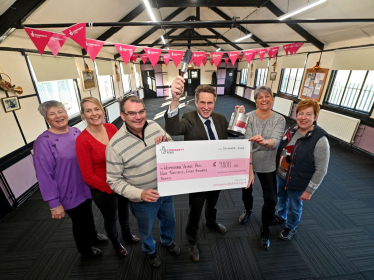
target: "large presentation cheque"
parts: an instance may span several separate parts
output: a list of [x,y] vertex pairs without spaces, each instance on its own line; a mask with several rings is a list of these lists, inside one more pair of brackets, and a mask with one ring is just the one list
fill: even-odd
[[250,142],[247,140],[216,140],[214,141],[194,141],[164,142],[156,146],[158,191],[162,196],[174,195],[197,192],[247,187],[249,176]]

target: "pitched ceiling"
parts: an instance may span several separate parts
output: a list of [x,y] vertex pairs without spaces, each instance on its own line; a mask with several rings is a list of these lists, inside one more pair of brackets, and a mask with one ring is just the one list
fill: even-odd
[[[32,13],[22,24],[74,23],[83,22],[117,22],[143,3],[143,0],[63,0],[48,0]],[[249,24],[242,25],[243,29],[233,28],[194,28],[195,34],[215,36],[217,37],[207,39],[212,43],[225,43],[217,45],[225,51],[240,49],[262,48],[258,40],[265,42],[274,41],[305,41],[306,39],[295,31],[288,24]],[[327,19],[372,18],[374,10],[374,0],[329,0],[323,4],[295,16],[291,19]],[[347,23],[315,23],[299,24],[300,27],[324,44],[332,43],[354,39],[369,38],[374,36],[374,23]],[[209,5],[213,8],[217,2],[236,5],[238,3],[251,5],[258,3],[263,7],[238,7],[222,6],[217,8],[229,18],[238,17],[236,21],[245,20],[277,19],[275,15],[266,6],[268,1],[264,0],[258,1],[232,1],[210,0]],[[136,40],[151,30],[153,26],[125,26],[108,38],[106,42],[130,44],[134,42],[141,44],[152,44],[172,29],[159,29],[150,34],[140,41]],[[177,5],[185,3],[192,3],[191,1],[160,0],[159,3],[162,8],[152,8],[157,21],[162,21],[178,9]],[[270,4],[274,4],[280,11],[285,13],[295,9],[309,2],[308,0],[271,0]],[[224,20],[217,12],[210,8],[202,0],[195,0],[193,3],[203,3],[204,7],[200,7],[200,21],[220,21]],[[3,42],[0,46],[20,47],[21,40],[29,40],[25,30],[18,29]],[[194,7],[187,7],[170,21],[183,21],[188,18],[196,16],[198,10]],[[191,46],[192,50],[214,51],[216,47],[208,44],[207,40],[191,40],[191,43],[199,44],[199,46]],[[105,27],[87,28],[87,38],[97,38],[111,28]],[[245,30],[252,32],[258,39],[252,37],[241,42],[253,44],[230,43],[244,35]],[[0,0],[0,16],[16,1],[12,0]],[[132,20],[136,22],[151,20],[146,10],[145,10]],[[170,36],[177,36],[186,31],[185,26],[179,26]],[[111,55],[117,54],[115,47],[106,47],[101,50]],[[302,47],[310,50],[318,50],[312,43],[307,43]],[[43,28],[48,31],[60,32],[65,28]],[[65,43],[70,47],[79,48],[73,41],[69,40]],[[178,40],[174,39],[174,43],[187,43],[189,40]],[[172,49],[185,49],[187,46],[176,46]],[[282,43],[269,43],[268,46],[282,45]],[[138,53],[142,48],[137,48]]]

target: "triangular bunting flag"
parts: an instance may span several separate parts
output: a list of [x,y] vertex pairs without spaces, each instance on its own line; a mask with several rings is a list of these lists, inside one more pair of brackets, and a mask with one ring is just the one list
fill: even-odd
[[214,63],[215,62],[211,59],[210,61],[209,59],[209,61],[212,66]]
[[224,60],[227,66],[229,60],[228,56],[227,58],[224,58]]
[[94,61],[101,49],[105,42],[103,41],[96,40],[90,39],[86,39],[86,49],[87,53],[93,61]]
[[114,45],[124,61],[125,64],[127,65],[136,48],[136,46],[120,44],[116,44],[116,42]]
[[290,52],[291,55],[291,48],[290,50],[291,45],[294,45],[292,44],[286,44],[288,45],[283,45],[283,49],[285,50],[287,56]]
[[275,58],[279,49],[279,46],[275,46],[277,47],[271,47],[270,50],[269,57],[271,57]]
[[28,28],[24,28],[30,38],[38,50],[41,55],[43,54],[44,50],[50,39],[53,34],[52,32],[34,29]]
[[218,66],[221,62],[222,57],[224,53],[225,52],[211,52],[211,56],[214,63],[217,67],[218,67]]
[[55,57],[56,57],[62,47],[67,39],[68,38],[64,35],[56,33],[53,33],[47,45]]
[[196,63],[199,68],[201,64],[201,63],[205,56],[205,52],[198,51],[194,51],[193,54],[192,59],[193,57],[193,59]]
[[295,52],[295,44],[290,44],[289,51],[292,56]]
[[132,62],[136,62],[137,58],[138,58],[139,54],[133,54],[130,59]]
[[243,55],[240,55],[239,58],[240,63],[241,62],[243,58]]
[[233,52],[228,52],[229,57],[233,66],[235,65],[235,63],[239,56],[241,52],[242,51],[231,51]]
[[170,54],[174,64],[177,68],[179,64],[183,57],[184,53],[184,51],[178,50],[168,50],[169,54]]
[[143,48],[147,55],[153,67],[158,63],[162,50],[162,49],[151,48],[143,47]]
[[207,60],[207,56],[205,56],[202,61],[203,65],[206,66]]
[[147,54],[141,54],[141,58],[143,63],[146,64],[146,61],[147,63],[148,58]]
[[255,54],[254,50],[246,50],[244,51],[243,52],[243,53],[248,63],[250,64],[251,60],[254,58]]
[[78,23],[62,31],[65,35],[73,40],[86,50],[86,23]]
[[258,53],[261,61],[262,62],[265,55],[267,51],[265,50],[267,49],[258,49]]
[[301,45],[302,47],[304,43],[297,43],[293,44],[295,45],[294,53],[296,53],[301,47]]
[[166,66],[167,66],[170,60],[170,54],[164,54],[163,56],[163,60]]

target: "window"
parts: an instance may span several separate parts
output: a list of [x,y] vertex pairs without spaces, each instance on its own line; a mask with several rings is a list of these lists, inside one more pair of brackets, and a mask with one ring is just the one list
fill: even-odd
[[354,70],[334,70],[332,74],[328,91],[326,96],[325,103],[366,113],[369,113],[374,104],[374,71]]
[[126,75],[122,75],[123,90],[125,94],[126,93],[127,93],[131,91],[130,75],[128,74],[124,74]]
[[101,102],[104,103],[110,100],[115,98],[113,84],[113,78],[111,75],[107,75],[105,76],[98,76],[98,84],[100,95]]
[[262,85],[266,85],[267,76],[268,72],[268,68],[260,68],[256,70],[256,74],[255,87],[262,86]]
[[279,92],[288,94],[293,96],[298,97],[299,93],[299,92],[303,78],[304,68],[284,68],[281,75],[282,79],[280,85]]
[[140,82],[140,74],[141,73],[137,72],[135,64],[133,65],[134,69],[135,79],[135,84],[137,89],[141,87]]
[[55,100],[59,101],[64,104],[68,114],[69,119],[76,117],[80,114],[79,108],[78,89],[76,83],[71,79],[67,80],[36,82],[36,84],[40,99],[42,103],[46,101]]
[[246,69],[241,69],[240,74],[240,80],[239,84],[242,85],[244,85],[245,86],[247,82],[248,72],[248,68],[244,68]]

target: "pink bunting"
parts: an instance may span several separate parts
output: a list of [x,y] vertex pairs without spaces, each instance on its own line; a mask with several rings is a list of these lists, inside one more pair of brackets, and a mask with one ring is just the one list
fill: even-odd
[[179,64],[183,57],[184,53],[184,51],[176,50],[168,50],[169,54],[170,54],[174,64],[177,68]]
[[235,63],[239,56],[241,52],[242,51],[231,51],[233,52],[228,52],[229,57],[233,66],[235,65]]
[[251,60],[254,58],[255,54],[254,50],[246,50],[244,51],[243,52],[243,53],[248,63],[250,64]]
[[166,66],[167,66],[170,60],[170,54],[164,54],[163,56],[163,60]]
[[207,60],[207,56],[205,56],[202,61],[203,65],[206,66]]
[[271,57],[275,58],[279,49],[279,46],[275,46],[277,47],[272,47],[270,48],[270,52],[268,52],[269,56],[270,57]]
[[53,34],[52,32],[34,29],[28,28],[24,28],[30,38],[41,55],[43,54],[44,50],[50,39]]
[[94,61],[101,49],[105,42],[103,41],[96,40],[90,39],[86,39],[86,49],[87,53],[93,61]]
[[239,56],[239,61],[241,62],[244,56],[242,55]]
[[67,39],[68,38],[64,35],[56,33],[53,33],[47,45],[55,57],[56,57],[62,47]]
[[225,52],[211,52],[211,56],[214,63],[217,67],[218,67],[218,66],[221,62],[222,57],[224,53]]
[[208,61],[210,62],[210,63],[213,67],[214,61],[212,59]]
[[147,55],[153,67],[158,63],[162,50],[162,49],[151,48],[143,47],[143,48]]
[[296,53],[301,47],[301,45],[302,47],[304,43],[295,43],[294,46],[295,46],[294,53]]
[[139,54],[133,54],[130,59],[132,62],[136,62],[137,58],[138,58]]
[[194,51],[193,54],[192,59],[193,57],[193,59],[196,63],[199,68],[201,64],[201,63],[205,56],[205,52],[198,51]]
[[114,45],[124,61],[125,64],[127,65],[136,48],[136,46],[120,44],[116,44],[116,42]]
[[295,45],[293,44],[286,44],[288,45],[283,45],[283,49],[285,50],[286,54],[286,55],[291,54],[291,55],[294,54],[295,50]]
[[62,31],[65,35],[73,40],[86,50],[86,23],[78,23]]
[[224,58],[224,60],[227,66],[229,60],[228,56],[227,58]]
[[141,54],[141,58],[144,64],[146,64],[146,63],[148,59],[148,58],[147,54]]
[[261,61],[262,62],[265,55],[267,51],[266,49],[258,49],[258,53]]

